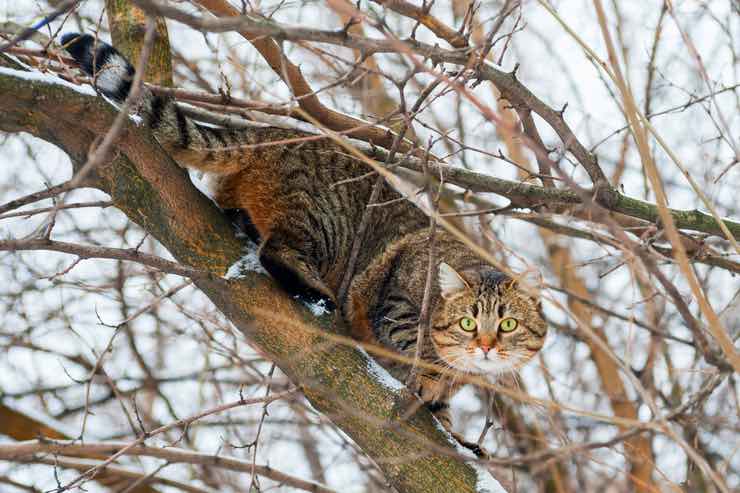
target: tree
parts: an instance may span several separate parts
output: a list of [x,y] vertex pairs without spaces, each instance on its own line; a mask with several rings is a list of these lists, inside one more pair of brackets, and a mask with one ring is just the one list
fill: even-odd
[[[717,55],[731,59],[738,27],[712,2],[696,14],[665,5],[651,14],[649,63],[638,71],[626,12],[594,1],[582,18],[544,2],[429,5],[377,0],[367,5],[328,1],[333,17],[309,22],[319,6],[234,7],[221,0],[193,0],[194,10],[147,0],[108,0],[104,9],[113,42],[143,69],[151,90],[174,94],[197,119],[225,126],[282,116],[281,124],[310,127],[368,163],[368,171],[411,195],[446,188],[439,205],[423,204],[433,226],[452,229],[503,270],[536,264],[547,274],[546,312],[556,339],[521,380],[473,381],[479,391],[463,401],[477,410],[457,413],[464,432],[487,447],[491,457],[476,459],[458,450],[404,386],[393,380],[327,316],[315,315],[254,268],[254,256],[225,215],[210,202],[145,131],[86,87],[53,44],[36,51],[21,42],[31,33],[17,30],[0,49],[0,129],[14,136],[3,143],[14,166],[3,184],[24,183],[18,144],[35,154],[43,139],[68,155],[73,172],[70,180],[35,191],[24,186],[0,210],[8,235],[0,243],[7,280],[2,339],[6,352],[0,432],[14,440],[0,445],[0,457],[11,464],[0,480],[17,487],[35,478],[12,467],[32,463],[61,490],[79,487],[91,479],[112,490],[244,491],[276,484],[318,492],[349,483],[332,477],[332,437],[366,490],[473,491],[496,486],[489,473],[509,489],[539,487],[547,491],[593,490],[616,473],[615,489],[645,491],[678,486],[701,491],[730,491],[740,480],[729,444],[737,441],[736,351],[740,225],[730,192],[737,180],[738,146],[732,130],[736,128],[737,84],[703,61],[698,33],[721,26]],[[528,89],[529,66],[517,39],[542,33],[567,39],[596,66],[572,84],[578,97],[600,76],[612,100],[591,110],[616,119],[604,126],[584,119],[578,126],[548,103],[558,96]],[[68,1],[53,8],[65,30],[97,24],[104,7]],[[663,115],[701,119],[690,142],[713,159],[707,167],[679,144],[685,135],[661,129]],[[262,432],[280,424],[300,437],[289,451],[302,450],[305,460],[272,451]],[[668,43],[686,48],[686,78],[666,76]],[[198,30],[215,50],[202,60],[178,47]],[[537,248],[510,236],[506,228],[542,240]],[[590,21],[592,39],[573,29],[574,20]],[[342,95],[351,99],[357,117],[340,111]],[[689,92],[689,100],[662,93],[673,85]],[[566,68],[574,62],[553,47],[552,57]],[[50,173],[48,157],[35,159],[42,177]],[[275,78],[282,79],[290,94],[272,89]],[[52,258],[26,252],[60,252],[67,256]],[[43,218],[30,228],[17,218]],[[577,104],[575,121],[592,106]],[[46,199],[50,206],[16,211]],[[199,380],[197,406],[188,398]],[[170,36],[162,19],[181,30]],[[71,201],[84,187],[87,200]],[[705,209],[681,210],[674,202]],[[190,465],[165,474],[171,464]],[[645,82],[640,100],[635,81]],[[295,25],[303,14],[310,27]],[[199,365],[183,363],[189,353]]]

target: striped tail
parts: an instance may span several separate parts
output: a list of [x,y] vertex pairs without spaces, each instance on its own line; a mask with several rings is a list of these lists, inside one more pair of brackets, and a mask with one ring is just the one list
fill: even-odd
[[[142,88],[140,101],[134,110],[142,119],[147,128],[151,130],[159,142],[179,164],[207,172],[220,173],[231,173],[239,170],[239,159],[234,158],[245,152],[237,148],[241,145],[253,143],[257,136],[247,130],[238,131],[210,127],[197,124],[186,116],[171,97],[157,95],[146,88]],[[101,93],[116,102],[123,103],[131,91],[135,70],[128,60],[113,47],[89,34],[67,33],[61,37],[62,44],[86,74],[92,77],[95,88]]]

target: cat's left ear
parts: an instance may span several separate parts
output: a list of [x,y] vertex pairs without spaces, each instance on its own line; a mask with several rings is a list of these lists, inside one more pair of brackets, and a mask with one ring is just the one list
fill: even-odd
[[441,262],[438,268],[438,281],[441,295],[443,299],[448,299],[465,289],[469,289],[469,285],[459,273],[447,263]]

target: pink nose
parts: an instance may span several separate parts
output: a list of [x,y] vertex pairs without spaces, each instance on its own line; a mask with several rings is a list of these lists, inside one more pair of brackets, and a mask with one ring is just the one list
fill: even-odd
[[489,345],[479,345],[480,349],[487,355],[491,348]]

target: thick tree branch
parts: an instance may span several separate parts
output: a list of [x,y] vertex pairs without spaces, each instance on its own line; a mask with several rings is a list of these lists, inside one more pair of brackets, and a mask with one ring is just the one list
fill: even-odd
[[[147,19],[144,13],[139,9],[135,7],[127,0],[105,0],[106,12],[113,42],[117,48],[134,66],[138,65],[146,30]],[[172,66],[167,27],[164,19],[158,18],[156,22],[156,34],[146,66],[144,80],[164,86],[172,86]]]

